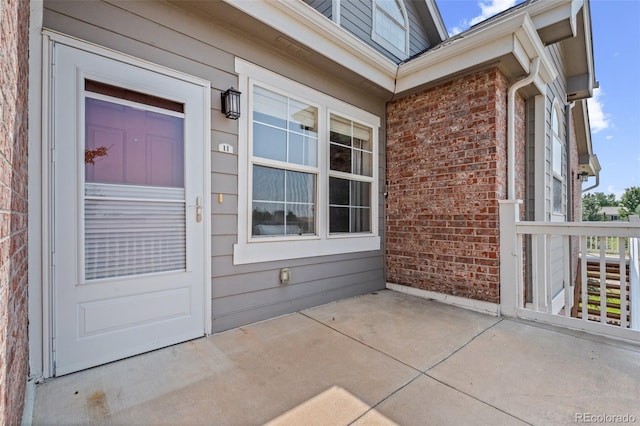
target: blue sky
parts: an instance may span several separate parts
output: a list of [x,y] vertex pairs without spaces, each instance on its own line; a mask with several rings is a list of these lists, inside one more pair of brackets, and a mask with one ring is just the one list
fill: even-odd
[[[590,0],[595,71],[596,78],[600,85],[593,98],[589,100],[589,112],[593,147],[602,167],[599,187],[589,192],[615,193],[618,199],[627,187],[640,186],[640,0]],[[462,31],[522,1],[518,0],[436,0],[446,27],[450,34]],[[591,178],[584,188],[595,183],[595,179]]]

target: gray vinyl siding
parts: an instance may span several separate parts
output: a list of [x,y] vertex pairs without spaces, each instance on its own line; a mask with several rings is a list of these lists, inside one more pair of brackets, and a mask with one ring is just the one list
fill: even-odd
[[[340,3],[340,25],[344,28],[387,57],[397,62],[404,60],[406,58],[399,58],[381,46],[372,39],[373,21],[373,0],[342,0]],[[404,2],[405,8],[407,12],[409,24],[409,56],[415,55],[427,49],[430,45],[426,32],[413,2]]]
[[302,0],[310,6],[315,9],[329,19],[333,19],[332,6],[333,0]]
[[[44,3],[44,27],[57,31],[210,81],[212,86],[211,137],[211,283],[213,331],[220,331],[346,297],[385,288],[383,248],[374,251],[240,265],[233,265],[233,245],[237,243],[238,219],[238,197],[247,196],[238,186],[238,121],[226,119],[220,112],[220,92],[232,86],[238,87],[238,78],[234,71],[234,59],[238,56],[381,117],[379,160],[380,192],[384,191],[384,125],[385,101],[335,78],[274,48],[266,41],[245,38],[216,26],[198,13],[187,13],[165,3],[133,2],[108,3],[59,1]],[[284,267],[292,268],[292,281],[285,287],[279,283],[279,270]],[[383,241],[384,197],[379,194],[379,230]],[[233,145],[234,154],[221,153],[216,150],[220,142]],[[223,202],[218,203],[218,194],[222,194]]]

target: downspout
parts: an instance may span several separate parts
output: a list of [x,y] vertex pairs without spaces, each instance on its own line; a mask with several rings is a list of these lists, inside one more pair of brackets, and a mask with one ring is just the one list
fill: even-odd
[[507,188],[508,192],[507,200],[515,200],[516,196],[515,185],[515,95],[518,90],[532,83],[537,76],[539,69],[540,57],[535,57],[532,62],[530,75],[516,82],[509,88],[507,96],[507,164],[508,184]]

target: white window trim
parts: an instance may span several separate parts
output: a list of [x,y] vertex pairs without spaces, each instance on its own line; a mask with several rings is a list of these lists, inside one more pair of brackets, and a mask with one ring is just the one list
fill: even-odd
[[[408,14],[405,6],[403,0],[397,0],[404,18],[404,23],[402,24],[405,32],[405,46],[404,51],[400,50],[394,45],[378,34],[377,25],[376,14],[383,13],[388,16],[377,4],[377,0],[373,0],[372,5],[372,35],[371,33],[372,40],[399,58],[405,60],[409,55],[410,35]],[[392,20],[396,20],[392,18]]]
[[[233,264],[242,264],[376,250],[380,249],[378,208],[379,196],[378,157],[378,136],[381,121],[379,117],[239,58],[235,59],[235,70],[238,75],[239,90],[243,93],[242,112],[238,125],[238,243],[234,245]],[[316,236],[252,238],[249,231],[251,219],[249,208],[251,192],[251,156],[250,147],[251,127],[249,110],[251,105],[251,88],[255,81],[264,88],[275,90],[319,108],[318,127],[318,166],[319,172],[317,185],[316,220]],[[371,218],[371,232],[364,234],[353,234],[329,235],[328,226],[329,209],[328,166],[328,120],[331,112],[356,122],[373,127],[373,170]]]
[[[550,172],[551,180],[551,201],[550,205],[551,221],[562,221],[566,220],[566,210],[565,181],[563,171],[564,167],[563,156],[564,149],[563,144],[563,140],[561,136],[562,120],[561,107],[557,98],[553,100],[550,120],[551,126],[550,138],[551,144],[551,168]],[[554,189],[553,180],[557,179],[560,181],[562,189],[561,200],[561,211],[554,211]],[[553,165],[555,157],[558,153],[556,153],[554,147],[556,139],[560,142],[560,163],[561,171],[559,175],[555,170]],[[553,127],[553,118],[555,114],[558,122],[558,134]]]

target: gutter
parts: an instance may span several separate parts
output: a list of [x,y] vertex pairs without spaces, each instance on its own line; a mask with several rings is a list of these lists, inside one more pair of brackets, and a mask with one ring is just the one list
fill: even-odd
[[536,56],[532,61],[530,74],[522,79],[516,82],[509,88],[507,96],[507,164],[508,183],[507,185],[508,193],[507,200],[515,200],[515,125],[515,93],[520,89],[532,83],[536,78],[538,74],[540,62],[540,57]]

